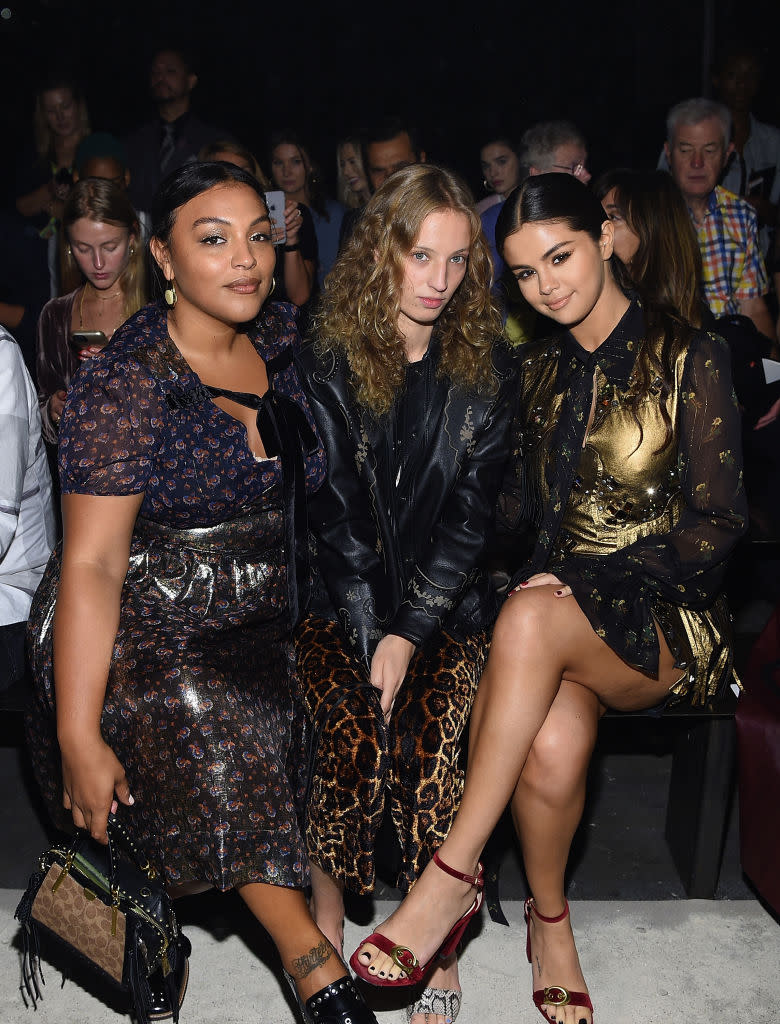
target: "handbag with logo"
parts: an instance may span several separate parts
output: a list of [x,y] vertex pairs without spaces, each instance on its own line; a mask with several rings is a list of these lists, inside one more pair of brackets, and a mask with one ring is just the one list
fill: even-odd
[[[98,843],[81,830],[70,845],[54,846],[44,853],[15,912],[23,931],[22,989],[34,1006],[41,995],[38,980],[41,975],[39,943],[42,936],[52,936],[130,995],[138,1024],[167,1018],[177,1022],[188,970],[189,941],[180,933],[170,898],[150,865],[144,862],[121,823],[113,816],[108,820],[108,846]],[[119,843],[130,857],[120,856]]]

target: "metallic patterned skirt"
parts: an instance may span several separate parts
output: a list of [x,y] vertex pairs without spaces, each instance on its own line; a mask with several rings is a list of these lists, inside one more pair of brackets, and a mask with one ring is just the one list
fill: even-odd
[[[109,673],[101,725],[103,736],[124,766],[136,804],[124,816],[134,838],[170,882],[206,881],[223,890],[252,881],[297,887],[307,884],[306,860],[287,771],[295,709],[295,664],[291,645],[284,515],[280,496],[272,493],[262,505],[235,519],[209,527],[181,529],[141,519],[136,523]],[[30,624],[35,694],[26,725],[35,773],[53,818],[63,827],[60,761],[56,741],[52,663],[52,627],[60,567],[59,551],[54,553],[34,602]]]

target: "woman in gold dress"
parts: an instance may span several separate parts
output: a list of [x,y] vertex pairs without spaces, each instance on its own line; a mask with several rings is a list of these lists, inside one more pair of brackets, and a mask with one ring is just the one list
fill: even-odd
[[463,876],[456,880],[432,861],[398,911],[353,954],[352,965],[373,984],[411,984],[480,906],[481,852],[507,802],[511,804],[532,896],[526,903],[528,960],[532,963],[534,1003],[546,1019],[561,1024],[593,1024],[593,1008],[577,956],[564,889],[564,870],[584,803],[587,770],[603,710],[637,711],[681,699],[704,703],[729,681],[731,664],[726,611],[719,593],[725,560],[745,528],[745,501],[741,481],[739,419],[730,380],[728,353],[720,339],[693,328],[676,311],[643,303],[622,290],[622,266],[612,261],[613,227],[600,204],[577,180],[563,174],[531,177],[508,199],[496,230],[500,250],[529,304],[562,327],[559,337],[523,347],[513,471],[502,497],[504,517],[533,524],[535,541],[529,564],[515,578],[494,630],[490,654],[472,712],[469,763],[462,805],[438,858]]

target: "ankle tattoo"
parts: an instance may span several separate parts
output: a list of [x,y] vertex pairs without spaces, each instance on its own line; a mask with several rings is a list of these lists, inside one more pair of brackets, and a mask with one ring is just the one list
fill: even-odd
[[300,980],[305,978],[314,971],[325,964],[330,958],[332,954],[332,948],[326,939],[323,939],[321,943],[311,949],[304,955],[293,960],[292,965],[294,977]]

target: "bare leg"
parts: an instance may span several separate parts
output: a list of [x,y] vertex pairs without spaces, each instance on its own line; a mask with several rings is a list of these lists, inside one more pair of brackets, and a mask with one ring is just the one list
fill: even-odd
[[[581,818],[584,805],[587,768],[596,739],[598,721],[602,708],[594,693],[576,683],[564,681],[545,721],[533,744],[512,800],[512,812],[522,849],[526,874],[536,907],[545,916],[556,917],[565,907],[564,874],[572,840]],[[581,970],[569,918],[554,924],[546,924],[531,914],[531,925],[533,990],[557,984],[571,991],[588,991]],[[546,1003],[544,1007],[551,1020],[577,1024],[581,1021],[591,1024],[592,1015],[589,1009],[572,1005],[560,1009]]]
[[[647,707],[661,700],[679,676],[664,642],[658,678],[654,680],[628,667],[595,633],[573,598],[555,598],[552,587],[544,586],[516,594],[507,601],[497,621],[487,667],[480,684],[472,715],[472,735],[467,779],[461,806],[449,835],[439,851],[443,860],[461,872],[474,873],[483,847],[516,788],[532,746],[565,679],[589,689],[603,704],[625,709]],[[392,942],[413,949],[422,964],[433,956],[448,930],[466,910],[474,898],[470,886],[453,880],[431,863],[405,901],[381,929]],[[369,944],[361,948],[360,961],[370,973],[396,980],[401,973],[392,960]],[[582,766],[583,778],[588,762]]]
[[345,968],[329,942],[312,919],[304,895],[300,890],[258,883],[251,883],[241,887],[238,892],[255,917],[268,932],[277,948],[284,968],[294,979],[301,998],[305,1001],[317,991],[345,975]]
[[314,921],[331,944],[339,957],[343,959],[344,909],[344,884],[310,861],[312,892],[310,904],[311,912]]

